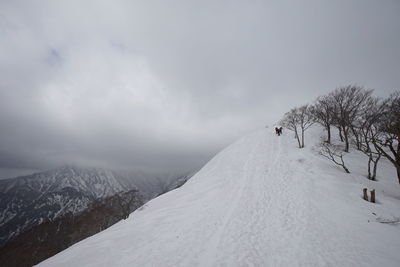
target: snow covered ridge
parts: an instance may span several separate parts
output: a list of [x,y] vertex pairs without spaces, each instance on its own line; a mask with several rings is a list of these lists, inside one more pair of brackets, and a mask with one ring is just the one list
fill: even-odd
[[[78,243],[66,250],[43,262],[38,266],[399,266],[400,226],[395,223],[381,223],[396,221],[400,216],[400,187],[397,181],[394,167],[385,159],[380,163],[376,182],[365,178],[366,157],[353,150],[345,156],[352,173],[347,174],[340,168],[316,153],[313,147],[320,143],[321,128],[314,126],[307,131],[305,148],[299,150],[292,133],[284,130],[280,137],[266,129],[244,137],[225,149],[216,156],[183,186],[152,200],[130,215],[128,219],[120,222],[108,229]],[[377,203],[371,203],[362,199],[363,187],[376,190]]]

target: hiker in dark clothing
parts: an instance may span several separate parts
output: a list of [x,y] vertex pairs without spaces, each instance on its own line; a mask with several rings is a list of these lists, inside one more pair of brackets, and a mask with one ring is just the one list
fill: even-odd
[[276,134],[279,136],[282,134],[282,127],[277,128],[279,127],[275,127]]

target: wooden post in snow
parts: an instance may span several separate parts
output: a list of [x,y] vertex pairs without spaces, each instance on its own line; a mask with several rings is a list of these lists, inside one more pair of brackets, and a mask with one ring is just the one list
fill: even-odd
[[367,188],[364,188],[363,191],[363,199],[367,201],[369,201],[368,196]]
[[371,191],[370,190],[371,198],[371,202],[374,203],[375,203],[375,189]]

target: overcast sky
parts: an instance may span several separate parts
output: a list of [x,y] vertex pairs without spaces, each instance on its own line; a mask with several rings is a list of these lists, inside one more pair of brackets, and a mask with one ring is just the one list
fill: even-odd
[[0,0],[0,170],[0,178],[33,170],[53,168],[66,163],[124,169],[187,170],[199,167],[225,146],[244,134],[277,122],[290,107],[313,101],[317,96],[328,92],[341,85],[356,84],[375,89],[377,95],[385,96],[400,87],[400,0],[323,1],[217,1],[115,1],[12,1]]

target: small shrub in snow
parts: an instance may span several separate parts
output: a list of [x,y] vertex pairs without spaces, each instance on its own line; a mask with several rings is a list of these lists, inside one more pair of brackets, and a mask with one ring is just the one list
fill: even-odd
[[340,146],[332,144],[329,144],[325,142],[321,143],[320,155],[321,155],[335,163],[336,165],[340,166],[344,169],[346,173],[350,173],[349,169],[345,166],[345,163],[343,157],[343,151]]

